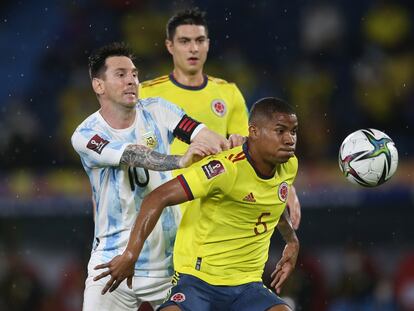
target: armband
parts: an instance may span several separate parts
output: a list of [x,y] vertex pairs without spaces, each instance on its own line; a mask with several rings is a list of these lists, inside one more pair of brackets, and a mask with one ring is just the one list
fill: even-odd
[[[173,132],[173,135],[182,141],[188,144],[192,143],[191,142],[192,135],[197,128],[202,124],[186,115],[184,115],[176,127]],[[200,130],[199,128],[197,132]],[[204,127],[203,125],[201,128]]]

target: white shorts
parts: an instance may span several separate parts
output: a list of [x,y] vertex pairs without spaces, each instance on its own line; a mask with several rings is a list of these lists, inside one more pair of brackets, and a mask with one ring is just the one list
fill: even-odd
[[170,277],[166,278],[161,277],[155,278],[134,276],[133,280],[132,289],[128,288],[125,280],[121,283],[117,289],[112,292],[107,292],[104,296],[100,293],[111,276],[109,276],[94,282],[93,278],[104,271],[92,269],[99,263],[91,258],[88,267],[88,276],[85,283],[84,299],[83,306],[83,311],[137,311],[142,302],[149,302],[155,310],[163,302],[172,286]]

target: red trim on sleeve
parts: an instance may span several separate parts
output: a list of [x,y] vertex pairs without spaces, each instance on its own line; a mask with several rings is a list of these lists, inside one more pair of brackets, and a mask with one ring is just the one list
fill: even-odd
[[189,188],[188,184],[183,175],[178,175],[177,178],[184,190],[187,196],[187,197],[190,201],[194,199],[194,197],[192,193],[190,188]]
[[188,120],[187,118],[183,118],[179,125],[177,126],[181,129],[182,129],[184,125],[185,125]]
[[188,119],[186,117],[180,125],[180,129],[184,130],[185,132],[185,128],[188,126],[189,122],[192,122]]
[[188,132],[189,125],[190,127],[193,122],[190,120],[187,121],[190,121],[186,123],[182,129],[186,132]]
[[192,122],[192,124],[188,127],[187,131],[192,131],[195,125],[196,127],[197,123],[196,122]]

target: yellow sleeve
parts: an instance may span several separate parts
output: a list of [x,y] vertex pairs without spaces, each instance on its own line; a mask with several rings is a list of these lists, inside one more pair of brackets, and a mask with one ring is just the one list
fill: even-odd
[[236,176],[236,170],[233,164],[226,159],[213,156],[199,162],[187,169],[185,173],[177,177],[186,192],[187,196],[190,200],[218,194],[226,194],[232,189]]
[[233,83],[233,108],[229,117],[228,135],[233,134],[239,134],[244,136],[248,136],[248,112],[246,104],[243,96],[237,86]]
[[145,93],[147,93],[146,90],[147,89],[149,88],[143,88],[141,82],[138,87],[138,95],[139,99],[144,99],[148,97],[148,94]]

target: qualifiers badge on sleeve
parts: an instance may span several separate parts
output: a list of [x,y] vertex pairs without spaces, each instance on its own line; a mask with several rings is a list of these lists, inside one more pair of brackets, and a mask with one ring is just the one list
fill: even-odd
[[208,179],[210,179],[226,171],[223,165],[220,161],[216,160],[212,160],[207,164],[202,166],[202,168],[204,172]]
[[104,148],[109,142],[109,141],[102,138],[98,135],[96,133],[90,140],[87,145],[87,148],[92,150],[98,153],[98,154],[102,154],[101,153]]
[[282,202],[286,202],[288,194],[288,184],[286,182],[282,182],[279,186],[278,193],[279,198]]

